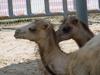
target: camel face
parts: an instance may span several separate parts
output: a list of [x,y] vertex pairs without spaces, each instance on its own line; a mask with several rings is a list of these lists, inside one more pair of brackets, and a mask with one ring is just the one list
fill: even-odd
[[58,40],[61,41],[70,39],[77,35],[77,33],[79,33],[80,28],[79,30],[80,25],[79,27],[79,22],[77,18],[76,20],[76,18],[72,16],[72,17],[65,18],[62,22],[62,23],[57,31],[56,30],[57,38],[59,36]]
[[23,39],[27,39],[32,41],[36,41],[36,42],[40,40],[46,39],[47,33],[47,32],[49,29],[49,22],[41,19],[40,20],[36,20],[28,25],[20,28],[15,31],[15,36],[14,34],[15,38]]
[[78,21],[76,18],[72,17],[69,18],[65,18],[62,22],[62,23],[59,28],[56,32],[57,36],[59,41],[67,40],[73,38],[73,34],[74,36],[77,31],[77,28],[74,26],[77,25]]
[[76,42],[79,47],[80,47],[84,46],[86,42],[90,40],[94,35],[90,29],[89,29],[88,25],[84,23],[80,20],[78,19],[74,16],[69,16],[63,20],[62,23],[59,28],[58,31],[56,31],[57,36],[58,40],[58,42],[65,40],[72,39]]
[[60,26],[60,27],[56,32],[56,34],[59,42],[60,41],[67,40],[71,38],[72,37],[70,33],[72,30],[73,29],[69,26],[65,26],[64,25]]

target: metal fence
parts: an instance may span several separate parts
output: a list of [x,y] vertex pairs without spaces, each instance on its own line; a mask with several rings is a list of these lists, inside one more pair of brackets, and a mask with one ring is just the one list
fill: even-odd
[[[75,6],[75,0],[0,0],[0,18],[9,18],[24,17],[38,16],[42,16],[57,15],[62,15],[66,16],[69,12],[74,12],[76,11]],[[94,10],[99,11],[100,5],[100,0],[87,0],[87,8],[90,12],[90,10]]]

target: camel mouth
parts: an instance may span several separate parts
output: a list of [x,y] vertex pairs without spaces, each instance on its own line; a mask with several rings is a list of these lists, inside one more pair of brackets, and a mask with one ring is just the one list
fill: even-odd
[[16,34],[13,36],[17,39],[25,39],[24,36],[20,36]]
[[[26,40],[28,39],[23,36],[17,35],[16,34],[14,35],[15,39],[22,39]],[[29,41],[33,41],[35,40],[29,39]]]
[[60,36],[62,37],[62,38],[67,40],[70,39],[71,35],[67,33],[64,34]]

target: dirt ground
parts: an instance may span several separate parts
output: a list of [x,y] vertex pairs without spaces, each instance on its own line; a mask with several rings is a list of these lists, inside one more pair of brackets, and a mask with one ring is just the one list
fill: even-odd
[[[22,40],[16,39],[14,38],[14,34],[15,30],[2,29],[0,32],[0,75],[43,75],[39,67],[38,63],[40,62],[40,58],[37,53],[38,49],[38,47],[35,42],[33,42],[26,40]],[[73,40],[68,40],[70,41],[64,41],[60,43],[61,49],[64,51],[69,53],[70,52],[77,50],[78,48],[76,44]],[[100,31],[100,23],[92,23],[94,24],[90,25],[90,29],[97,35]]]

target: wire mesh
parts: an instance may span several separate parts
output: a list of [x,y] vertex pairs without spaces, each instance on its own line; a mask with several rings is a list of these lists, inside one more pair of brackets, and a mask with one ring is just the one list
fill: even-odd
[[63,12],[63,7],[62,0],[49,0],[50,8],[50,12]]
[[12,0],[13,4],[13,14],[16,16],[26,15],[27,14],[26,11],[26,0]]
[[[12,0],[13,8],[13,13],[15,16],[28,15],[27,12],[26,0]],[[31,9],[32,14],[41,14],[42,13],[47,14],[47,12],[45,12],[45,2],[44,1],[46,0],[30,0],[31,4],[30,2],[31,6],[32,7],[28,9]],[[49,2],[49,7],[50,13],[60,12],[63,13],[64,12],[63,9],[63,0],[48,0]],[[0,0],[0,16],[8,16],[9,15],[8,12],[8,0]],[[88,10],[99,10],[99,1],[97,0],[87,0],[87,4]],[[68,11],[71,11],[69,12],[74,11],[75,11],[74,1],[76,0],[67,0],[67,5]]]
[[33,14],[45,13],[45,11],[44,0],[31,0],[31,9]]
[[0,0],[0,16],[8,16],[8,0]]
[[87,4],[88,10],[95,10],[99,9],[99,5],[98,0],[87,0]]
[[75,11],[74,0],[67,0],[68,10],[69,11]]

